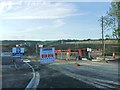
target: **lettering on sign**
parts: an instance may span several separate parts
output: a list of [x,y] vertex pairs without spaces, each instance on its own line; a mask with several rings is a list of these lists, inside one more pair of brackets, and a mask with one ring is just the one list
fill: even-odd
[[41,64],[50,63],[55,61],[55,48],[41,48],[40,51],[40,62]]
[[23,56],[24,54],[24,48],[18,48],[14,47],[13,49],[12,47],[12,52],[13,56]]

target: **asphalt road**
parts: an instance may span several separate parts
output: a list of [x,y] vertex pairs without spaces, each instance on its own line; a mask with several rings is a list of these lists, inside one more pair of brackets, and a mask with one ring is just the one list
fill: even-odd
[[43,68],[39,71],[41,78],[40,77],[40,82],[38,86],[38,88],[85,88],[87,86],[89,88],[94,88],[94,87],[88,84],[88,85],[85,83],[70,77],[56,70],[49,68],[49,66],[44,66],[44,68]]
[[108,62],[110,63],[101,62],[83,61],[79,61],[80,66],[76,66],[74,63],[76,62],[59,62],[51,64],[46,65],[42,65],[42,66],[38,64],[39,71],[40,75],[40,82],[38,86],[38,88],[89,88],[106,89],[118,89],[118,87],[120,84],[118,81],[119,79],[118,66],[118,62]]
[[[38,62],[33,62],[29,63],[35,68],[35,70],[39,72],[40,76],[40,81],[38,87],[39,88],[86,88],[105,89],[112,89],[114,88],[118,90],[118,86],[120,85],[119,80],[120,82],[119,74],[120,76],[119,69],[119,62],[107,62],[109,63],[101,62],[83,61],[78,61],[77,63],[81,64],[79,65],[81,66],[76,66],[75,64],[76,62],[74,61],[57,61],[55,62],[50,64],[44,65],[40,65],[40,63]],[[3,65],[2,78],[3,87],[6,88],[25,88],[29,81],[32,76],[31,71],[23,65],[22,67],[23,68],[17,71],[12,69],[13,67],[10,66],[11,62],[7,63],[10,59],[6,58]],[[24,66],[24,69],[23,67]]]
[[[22,88],[22,89],[26,88],[26,87],[31,79],[32,77],[32,71],[25,63],[21,63],[21,62],[16,63],[17,68],[16,70],[15,66],[12,61],[13,58],[11,57],[6,56],[8,57],[2,57],[2,73],[1,71],[2,75],[2,90],[12,88],[12,89],[15,88]],[[16,58],[14,59],[18,60],[18,58]]]

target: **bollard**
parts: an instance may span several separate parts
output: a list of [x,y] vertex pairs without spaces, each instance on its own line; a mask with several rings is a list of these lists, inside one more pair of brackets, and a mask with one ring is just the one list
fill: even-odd
[[115,53],[113,51],[113,55],[112,58],[115,58]]

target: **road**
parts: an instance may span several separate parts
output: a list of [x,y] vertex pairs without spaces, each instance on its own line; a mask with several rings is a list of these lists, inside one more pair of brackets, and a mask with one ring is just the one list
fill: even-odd
[[[13,88],[11,89],[16,88],[22,88],[22,89],[26,87],[29,81],[31,80],[32,76],[32,71],[26,64],[22,63],[18,62],[20,63],[16,63],[17,67],[17,68],[16,70],[15,66],[12,61],[12,57],[8,56],[4,56],[3,58],[2,56],[2,65],[1,63],[2,67],[2,73],[1,71],[2,75],[1,74],[2,78],[2,86],[3,90],[6,89]],[[18,59],[17,57],[16,60]]]
[[115,63],[111,62],[107,63],[103,62],[99,62],[85,61],[79,61],[80,66],[76,66],[74,63],[76,62],[59,62],[51,64],[45,65],[38,65],[39,67],[40,78],[40,82],[38,86],[38,88],[94,88],[111,89],[115,88],[117,89],[120,83],[118,83],[118,78],[119,80],[118,73],[118,64],[116,61]]
[[[38,71],[40,75],[40,79],[39,83],[38,88],[87,88],[111,89],[115,88],[117,90],[119,85],[120,85],[119,81],[120,79],[118,76],[120,75],[119,70],[119,64],[120,62],[111,62],[111,61],[107,63],[105,62],[101,62],[83,61],[78,61],[76,62],[80,64],[80,66],[76,66],[75,61],[66,61],[62,60],[60,61],[56,61],[53,63],[45,65],[42,65],[38,62],[31,60],[30,64],[34,67],[36,71]],[[10,58],[3,58],[4,62],[2,69],[3,70],[2,77],[3,88],[25,88],[29,82],[32,77],[32,74],[30,69],[23,64],[24,65],[19,65],[19,63],[18,62],[19,68],[23,68],[22,69],[14,70],[15,69],[11,63],[13,62],[6,62],[10,60]]]

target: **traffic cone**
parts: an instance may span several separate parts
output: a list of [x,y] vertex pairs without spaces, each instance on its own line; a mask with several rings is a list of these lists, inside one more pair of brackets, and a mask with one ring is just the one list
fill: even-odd
[[78,64],[77,62],[77,66],[80,66],[79,62]]
[[80,66],[80,64],[79,63],[75,63],[76,66]]

